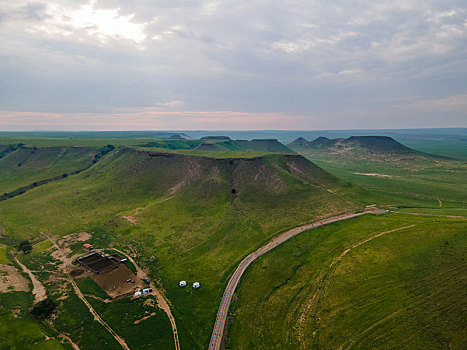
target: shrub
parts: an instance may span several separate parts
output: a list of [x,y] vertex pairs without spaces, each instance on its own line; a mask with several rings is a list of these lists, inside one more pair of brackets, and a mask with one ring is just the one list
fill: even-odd
[[45,300],[39,302],[35,305],[31,311],[31,314],[35,317],[39,319],[43,319],[47,318],[53,313],[57,306],[55,302],[49,299],[45,299]]

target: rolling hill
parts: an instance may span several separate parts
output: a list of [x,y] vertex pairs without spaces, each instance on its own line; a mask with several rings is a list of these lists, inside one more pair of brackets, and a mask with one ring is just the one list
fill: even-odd
[[[88,169],[78,174],[32,189],[26,193],[2,202],[1,220],[8,242],[40,236],[43,231],[62,236],[73,232],[90,231],[93,236],[90,242],[96,246],[114,246],[127,251],[130,246],[139,263],[147,268],[152,279],[159,281],[172,304],[177,322],[182,348],[206,348],[221,296],[232,269],[247,254],[279,232],[297,224],[353,210],[357,207],[342,196],[352,188],[343,187],[337,179],[300,155],[272,153],[262,157],[222,158],[184,155],[165,152],[151,152],[122,147],[112,151]],[[189,281],[199,281],[203,287],[197,291],[178,288],[178,282],[183,279]]]

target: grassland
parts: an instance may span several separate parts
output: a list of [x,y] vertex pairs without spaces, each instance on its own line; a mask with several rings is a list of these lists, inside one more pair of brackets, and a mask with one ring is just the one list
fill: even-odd
[[420,154],[386,155],[371,154],[352,151],[351,153],[343,154],[316,149],[298,147],[297,151],[327,171],[346,181],[358,186],[364,191],[358,197],[389,208],[400,207],[430,209],[432,214],[437,210],[444,214],[452,213],[453,215],[467,208],[467,183],[465,179],[467,175],[467,164],[463,161]]
[[42,148],[28,147],[22,147],[0,159],[0,193],[10,192],[20,187],[32,184],[36,182],[64,174],[70,174],[77,171],[82,170],[92,165],[92,154],[98,153],[98,149],[71,147],[46,147]]
[[[245,277],[238,294],[239,299],[234,306],[234,319],[230,334],[230,349],[337,348],[404,348],[419,349],[464,348],[466,338],[464,312],[467,302],[466,256],[467,240],[465,235],[466,221],[458,219],[407,216],[394,214],[387,216],[358,218],[303,233],[255,262]],[[414,226],[384,235],[353,249],[332,267],[332,263],[348,248],[378,233],[412,225]]]
[[[110,153],[89,169],[77,175],[33,189],[25,194],[2,202],[2,222],[8,236],[17,239],[30,239],[44,232],[62,235],[82,231],[91,232],[93,237],[90,241],[96,248],[113,246],[128,252],[130,246],[138,255],[137,262],[148,269],[152,279],[160,282],[173,306],[183,348],[206,348],[220,298],[230,273],[238,261],[278,232],[296,224],[355,209],[354,205],[335,193],[346,191],[334,177],[297,155],[270,155],[258,158],[216,158],[165,153],[157,154],[122,148]],[[182,278],[190,282],[199,281],[203,287],[195,291],[190,288],[180,289],[177,284]],[[135,225],[122,217],[131,215],[137,219]],[[38,264],[33,261],[25,261],[33,267]],[[64,309],[75,305],[64,302]]]
[[[176,149],[140,146],[155,140],[138,134],[130,138],[91,137],[9,138],[7,143],[22,142],[28,147],[46,146],[60,149],[76,146],[100,149],[109,143],[118,147],[81,173],[31,189],[28,193],[0,202],[1,241],[13,245],[26,238],[34,242],[32,254],[19,256],[46,286],[49,297],[58,302],[58,312],[53,324],[57,332],[67,333],[83,349],[116,349],[120,347],[111,335],[93,319],[84,303],[76,297],[68,280],[55,277],[60,263],[51,257],[52,243],[43,239],[42,233],[62,236],[75,232],[88,231],[92,236],[89,242],[98,248],[117,248],[133,256],[165,293],[170,301],[177,324],[182,349],[203,349],[207,346],[221,296],[231,273],[240,260],[279,232],[302,223],[354,210],[373,203],[402,211],[417,211],[461,216],[466,211],[465,164],[447,159],[429,159],[418,156],[412,159],[339,159],[329,155],[304,154],[321,167],[296,154],[262,151],[195,149]],[[453,266],[458,259],[458,244],[466,243],[454,235],[463,227],[460,220],[406,215],[392,215],[387,217],[358,219],[343,226],[337,224],[304,234],[262,258],[247,275],[241,288],[231,336],[232,348],[255,348],[261,338],[266,348],[287,348],[301,347],[292,324],[309,290],[317,266],[325,267],[334,256],[351,244],[383,230],[410,224],[416,225],[408,231],[415,239],[406,241],[402,231],[377,239],[385,242],[392,237],[400,237],[393,248],[401,253],[391,255],[381,246],[376,247],[387,255],[372,257],[371,262],[387,261],[391,267],[362,272],[353,269],[369,265],[366,255],[350,260],[363,246],[345,258],[335,271],[345,267],[351,274],[333,272],[321,287],[331,284],[334,289],[321,296],[332,303],[320,311],[323,315],[344,306],[332,304],[341,298],[346,282],[353,286],[364,285],[366,273],[375,274],[373,287],[377,287],[377,278],[388,278],[386,284],[398,286],[405,281],[412,281],[410,292],[416,293],[428,269],[416,267],[423,276],[410,276],[413,267],[435,252],[438,243],[448,241],[452,251],[443,255],[444,266]],[[106,303],[104,291],[90,279],[77,278],[76,282],[105,321],[126,339],[131,348],[147,348],[152,343],[162,348],[174,347],[169,321],[160,310],[144,303],[127,299]],[[355,312],[348,324],[340,323],[345,336],[361,323],[368,328],[377,316],[376,311],[367,311],[357,293],[351,292],[347,313]],[[314,347],[333,347],[344,343],[321,330],[318,337],[309,338],[315,324],[303,323],[306,343]],[[390,299],[394,289],[377,290],[383,314],[394,312],[396,306]],[[438,330],[456,345],[455,327]],[[201,289],[179,288],[179,280],[201,283]],[[414,320],[419,313],[434,307],[432,303],[406,313]],[[440,308],[448,310],[453,304],[444,294],[440,294],[446,301]],[[369,335],[357,341],[367,346],[373,338]],[[70,247],[72,255],[81,249],[81,242]],[[380,173],[391,177],[368,176],[355,173]],[[197,144],[227,142],[220,139],[211,139]],[[426,230],[431,224],[434,233],[427,238]],[[449,273],[441,268],[432,277]],[[450,283],[456,297],[464,298]],[[336,334],[339,329],[323,321]],[[432,295],[438,290],[443,293],[440,286],[434,285]],[[9,162],[7,171],[13,171],[14,162]],[[36,170],[42,166],[39,162],[30,168]],[[335,281],[341,275],[350,279]],[[407,300],[397,294],[395,300]],[[40,330],[46,324],[36,322]],[[252,318],[252,311],[262,310]],[[256,267],[268,261],[267,267]],[[412,336],[419,329],[411,328]],[[427,287],[434,281],[425,280]],[[157,314],[141,320],[153,312]],[[421,340],[415,345],[428,343]]]
[[46,324],[38,322],[30,316],[29,309],[32,305],[32,294],[23,292],[0,293],[0,349],[58,349],[73,349],[68,343],[61,343],[57,337],[58,334]]

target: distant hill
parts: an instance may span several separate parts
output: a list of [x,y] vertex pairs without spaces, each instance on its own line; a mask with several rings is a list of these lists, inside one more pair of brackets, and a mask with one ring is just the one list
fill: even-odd
[[217,151],[245,151],[260,152],[283,153],[295,153],[292,149],[282,144],[276,139],[255,139],[250,141],[246,140],[232,140],[228,137],[220,136],[207,136],[197,140],[175,139],[159,139],[139,146],[145,147],[160,148],[164,149],[181,150]]
[[335,153],[367,153],[371,155],[410,155],[419,154],[421,153],[407,147],[390,137],[386,136],[351,136],[351,137],[344,139],[343,138],[331,139],[324,137],[319,137],[312,141],[308,141],[302,138],[297,139],[288,145],[290,147],[295,150],[302,149],[307,149],[326,150]]

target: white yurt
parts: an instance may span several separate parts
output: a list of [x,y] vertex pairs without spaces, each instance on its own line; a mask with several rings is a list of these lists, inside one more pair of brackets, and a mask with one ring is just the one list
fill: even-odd
[[135,298],[136,297],[140,297],[142,293],[139,291],[138,291],[134,293]]
[[198,289],[200,287],[200,283],[198,282],[194,282],[193,284],[193,288],[196,289]]
[[187,285],[186,281],[183,280],[179,282],[179,286],[181,287],[185,287]]

